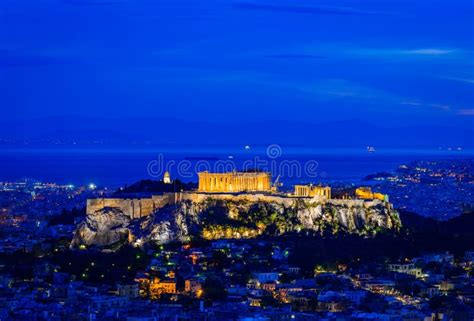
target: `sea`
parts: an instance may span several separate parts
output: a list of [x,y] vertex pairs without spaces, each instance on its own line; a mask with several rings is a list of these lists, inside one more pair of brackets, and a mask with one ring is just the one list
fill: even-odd
[[143,179],[161,179],[165,171],[169,171],[172,179],[180,179],[184,181],[197,181],[197,172],[206,170],[213,172],[252,170],[271,171],[273,180],[285,186],[301,183],[357,183],[370,174],[382,172],[393,172],[401,165],[420,160],[433,161],[449,159],[474,159],[474,150],[385,149],[379,148],[370,153],[366,148],[354,149],[331,149],[283,148],[278,145],[256,147],[244,146],[237,148],[157,148],[125,149],[121,148],[107,149],[0,149],[0,181],[18,181],[26,178],[61,184],[85,185],[94,184],[98,186],[117,187],[128,185]]

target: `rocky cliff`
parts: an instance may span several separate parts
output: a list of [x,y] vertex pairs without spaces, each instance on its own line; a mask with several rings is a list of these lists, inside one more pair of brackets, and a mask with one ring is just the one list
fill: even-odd
[[105,207],[85,216],[87,218],[77,226],[73,240],[71,245],[74,247],[81,245],[96,245],[101,246],[113,244],[128,239],[130,232],[130,225],[131,221],[129,217],[123,213],[120,209],[112,207]]
[[81,245],[90,246],[107,246],[120,242],[130,242],[136,245],[152,242],[162,244],[177,241],[186,241],[201,237],[207,239],[232,238],[250,238],[262,235],[276,236],[288,233],[311,233],[324,234],[353,233],[365,236],[371,236],[386,230],[398,230],[401,224],[398,214],[389,204],[381,201],[341,200],[329,200],[325,201],[297,199],[281,202],[239,200],[227,200],[207,198],[201,202],[185,200],[161,208],[146,218],[131,219],[118,208],[107,207],[88,214],[86,220],[78,225],[71,246],[76,247]]

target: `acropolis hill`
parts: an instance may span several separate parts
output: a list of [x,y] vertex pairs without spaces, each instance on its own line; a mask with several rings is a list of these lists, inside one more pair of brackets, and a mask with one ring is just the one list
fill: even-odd
[[[355,191],[356,198],[337,199],[331,198],[331,190],[330,186],[296,185],[292,193],[278,192],[276,186],[272,185],[270,173],[260,172],[241,172],[219,173],[200,172],[198,190],[161,193],[147,197],[135,198],[124,197],[91,199],[87,200],[87,216],[85,221],[78,226],[72,246],[105,246],[120,242],[129,242],[138,245],[151,241],[159,243],[165,243],[173,241],[184,241],[199,237],[207,239],[226,238],[246,238],[266,234],[276,235],[307,230],[322,234],[329,231],[333,234],[339,232],[354,233],[368,236],[384,230],[399,229],[400,225],[398,214],[393,208],[386,195],[372,193],[370,188],[360,188]],[[168,173],[167,182],[171,184]]]

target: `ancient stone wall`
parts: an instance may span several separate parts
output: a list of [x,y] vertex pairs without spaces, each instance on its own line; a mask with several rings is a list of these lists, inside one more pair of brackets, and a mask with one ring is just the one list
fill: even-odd
[[190,201],[195,203],[199,203],[204,201],[209,198],[222,200],[245,201],[256,202],[260,201],[267,202],[273,202],[281,204],[291,205],[295,199],[294,197],[287,197],[275,195],[271,195],[255,193],[229,194],[222,193],[220,194],[216,194],[212,193],[210,194],[194,192],[185,192],[183,193],[178,193],[177,201]]
[[145,217],[165,206],[184,201],[189,201],[195,203],[200,203],[210,198],[212,199],[225,200],[255,202],[267,202],[280,204],[286,206],[292,206],[296,200],[300,199],[310,203],[327,203],[338,206],[351,207],[372,207],[383,203],[384,204],[391,207],[391,203],[383,202],[377,199],[368,200],[360,199],[329,199],[319,196],[311,197],[301,197],[255,193],[244,193],[240,194],[228,193],[223,193],[217,194],[213,193],[187,192],[180,192],[176,193],[165,193],[161,195],[154,195],[149,198],[105,198],[91,199],[87,200],[87,214],[90,215],[106,207],[118,208],[132,219]]
[[173,202],[172,193],[161,195],[155,195],[149,198],[109,198],[87,199],[87,215],[91,215],[101,209],[108,207],[120,209],[124,214],[128,215],[131,219],[135,219],[145,217],[162,207]]

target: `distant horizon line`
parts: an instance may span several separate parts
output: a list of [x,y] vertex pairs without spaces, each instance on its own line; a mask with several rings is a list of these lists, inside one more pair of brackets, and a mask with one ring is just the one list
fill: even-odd
[[[258,144],[250,145],[250,149],[246,150],[245,145],[222,148],[223,144],[195,146],[197,145],[183,145],[170,144],[166,145],[158,145],[148,146],[144,145],[136,146],[83,146],[75,148],[73,145],[51,146],[33,146],[29,147],[23,146],[0,146],[0,153],[17,152],[52,152],[75,153],[100,153],[127,152],[132,153],[136,152],[157,153],[161,153],[165,152],[181,154],[182,153],[195,152],[207,153],[211,152],[216,155],[233,156],[228,154],[230,153],[240,156],[245,155],[256,155],[264,153],[269,145],[265,144]],[[283,150],[283,155],[320,153],[322,152],[341,153],[345,152],[358,153],[370,155],[385,154],[395,154],[403,152],[412,154],[418,152],[425,154],[430,153],[436,154],[457,155],[474,155],[474,147],[468,147],[457,150],[458,146],[448,147],[429,147],[385,146],[387,147],[373,146],[376,152],[367,152],[367,146],[355,146],[319,147],[282,144]],[[174,145],[175,147],[169,146]]]

